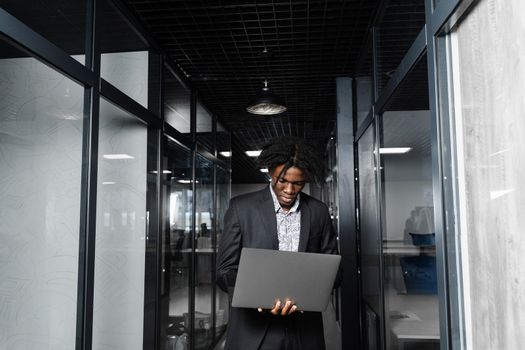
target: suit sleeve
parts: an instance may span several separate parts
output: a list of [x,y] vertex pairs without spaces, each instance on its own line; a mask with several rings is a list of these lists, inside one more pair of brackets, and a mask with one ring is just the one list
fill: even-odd
[[217,285],[223,290],[229,294],[231,299],[233,296],[233,291],[235,284],[242,245],[242,238],[240,224],[236,208],[236,202],[232,200],[227,211],[226,211],[224,219],[224,229],[218,249],[216,279]]

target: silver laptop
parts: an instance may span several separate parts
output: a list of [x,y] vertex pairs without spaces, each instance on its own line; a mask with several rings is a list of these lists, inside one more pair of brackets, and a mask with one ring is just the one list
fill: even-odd
[[274,305],[275,300],[279,299],[283,302],[287,299],[293,300],[299,309],[305,311],[324,311],[327,307],[340,262],[341,257],[337,255],[281,251],[249,248],[243,248],[241,255],[232,303],[232,307],[271,309]]

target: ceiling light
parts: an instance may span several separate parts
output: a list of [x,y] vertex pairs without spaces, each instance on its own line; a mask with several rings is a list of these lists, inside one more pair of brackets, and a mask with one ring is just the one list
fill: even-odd
[[101,183],[104,185],[112,185],[116,184],[116,182],[108,181],[106,182]]
[[130,155],[126,154],[105,154],[107,155],[103,155],[103,158],[112,160],[123,159],[134,159],[134,157]]
[[396,147],[394,148],[380,148],[380,154],[401,154],[409,152],[412,148],[410,147]]
[[263,115],[272,115],[279,114],[285,112],[288,108],[284,105],[284,101],[279,97],[271,92],[268,87],[268,83],[265,79],[263,88],[260,93],[256,95],[246,108],[246,111],[252,114]]
[[265,47],[264,48],[261,52],[260,51],[257,55],[260,57],[269,58],[273,55],[272,51],[271,51]]
[[261,153],[263,151],[259,150],[254,150],[250,151],[245,151],[245,154],[250,157],[258,157]]
[[232,152],[230,151],[222,151],[218,153],[224,157],[228,157],[228,158],[232,156]]
[[267,173],[270,171],[266,168],[263,168],[259,170],[263,173]]
[[[163,170],[162,173],[165,174],[170,174],[173,173],[169,170]],[[155,170],[153,171],[150,172],[154,174],[155,174],[159,173]]]
[[[183,184],[188,184],[192,183],[192,180],[188,179],[181,179],[176,182]],[[199,183],[198,179],[197,181],[196,179],[195,183]]]

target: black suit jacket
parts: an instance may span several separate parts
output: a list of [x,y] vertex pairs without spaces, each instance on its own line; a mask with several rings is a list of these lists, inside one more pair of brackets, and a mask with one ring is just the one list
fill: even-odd
[[[232,297],[234,288],[241,251],[242,247],[269,249],[278,250],[278,242],[276,216],[273,201],[268,185],[263,190],[239,196],[232,199],[224,219],[224,230],[219,244],[217,266],[217,284]],[[337,243],[327,206],[323,203],[301,192],[300,199],[301,226],[298,252],[308,252],[332,254],[337,253]],[[276,316],[266,313],[261,314],[256,309],[236,308],[232,307],[230,313],[225,350],[257,350],[265,334],[271,319]],[[325,348],[322,319],[321,312],[303,312],[286,316],[293,318],[302,350],[319,350]]]

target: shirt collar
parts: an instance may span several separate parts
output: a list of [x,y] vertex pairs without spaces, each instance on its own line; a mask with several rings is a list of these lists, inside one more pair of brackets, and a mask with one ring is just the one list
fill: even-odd
[[[272,187],[270,183],[269,190],[270,188],[270,190],[274,206],[274,210],[276,213],[280,210],[282,210],[282,208]],[[288,212],[289,213],[295,212],[298,211],[300,200],[300,192],[297,196],[295,201],[293,205]]]

